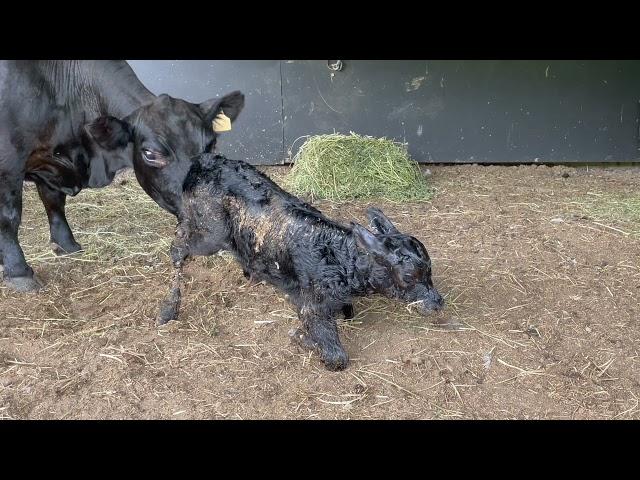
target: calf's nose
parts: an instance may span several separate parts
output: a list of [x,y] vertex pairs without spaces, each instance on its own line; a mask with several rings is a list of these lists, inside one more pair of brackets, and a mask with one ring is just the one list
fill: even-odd
[[435,310],[440,310],[444,308],[445,302],[443,297],[438,293],[436,293],[436,297],[435,302],[434,302],[436,306]]

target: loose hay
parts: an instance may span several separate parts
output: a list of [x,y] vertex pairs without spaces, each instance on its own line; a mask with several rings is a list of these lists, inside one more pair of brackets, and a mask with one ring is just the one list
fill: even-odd
[[579,203],[587,214],[597,220],[609,221],[624,225],[629,231],[628,233],[634,236],[640,236],[640,196],[636,195],[614,195],[610,194],[606,195],[601,194],[593,195],[584,201]]
[[[80,195],[68,199],[66,213],[76,239],[82,245],[84,252],[80,255],[75,254],[63,257],[74,261],[116,264],[126,259],[144,265],[159,263],[167,258],[172,237],[171,232],[175,225],[175,219],[160,208],[139,186],[133,177],[132,170],[121,173],[127,181],[102,189],[89,189],[82,191]],[[24,217],[29,220],[21,225],[23,244],[27,261],[36,266],[41,263],[55,263],[61,259],[52,252],[48,243],[49,231],[42,204],[27,202],[25,206]],[[26,190],[31,192],[35,189],[30,185]]]
[[294,165],[284,184],[295,193],[310,195],[314,198],[337,200],[361,199],[375,197],[393,201],[404,200],[428,200],[432,195],[418,164],[408,156],[406,145],[384,138],[378,138],[357,135],[353,132],[349,135],[335,134],[312,136],[307,139],[294,158]]

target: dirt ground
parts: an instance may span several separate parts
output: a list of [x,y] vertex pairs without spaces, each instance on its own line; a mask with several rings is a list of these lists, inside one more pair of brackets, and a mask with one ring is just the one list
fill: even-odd
[[[428,318],[418,316],[401,305],[378,297],[357,300],[355,321],[339,323],[343,342],[352,360],[348,370],[336,373],[325,370],[317,357],[291,346],[287,332],[298,323],[291,307],[272,286],[248,284],[238,266],[226,255],[199,259],[188,265],[181,321],[158,328],[153,322],[172,275],[167,254],[175,221],[144,195],[130,174],[110,188],[83,192],[69,201],[69,219],[78,241],[86,248],[83,254],[57,258],[50,252],[45,214],[32,185],[26,192],[21,241],[30,262],[47,287],[39,294],[19,295],[0,285],[0,419],[640,419],[640,214],[640,170],[631,168],[505,167],[429,167],[435,197],[427,203],[381,205],[399,228],[423,240],[433,260],[435,285],[446,298],[446,309]],[[367,202],[315,202],[328,216],[364,222]],[[286,173],[285,167],[266,169],[276,180]]]

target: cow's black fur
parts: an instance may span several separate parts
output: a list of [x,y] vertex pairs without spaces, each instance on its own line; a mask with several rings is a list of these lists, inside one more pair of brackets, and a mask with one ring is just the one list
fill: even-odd
[[183,181],[193,155],[214,150],[217,135],[212,129],[212,121],[222,110],[233,122],[244,106],[244,96],[239,92],[197,104],[163,95],[155,96],[145,88],[125,61],[34,61],[4,60],[0,63],[0,267],[4,266],[4,280],[7,285],[21,291],[36,291],[40,286],[33,276],[33,271],[26,261],[18,240],[18,231],[21,221],[23,179],[35,182],[49,218],[51,241],[57,253],[74,252],[81,248],[74,238],[64,214],[66,196],[77,194],[81,189],[102,187],[110,183],[118,169],[133,166],[138,180],[146,192],[163,208],[174,214],[178,213]]
[[231,250],[247,275],[257,280],[265,280],[286,293],[297,308],[303,326],[292,335],[299,344],[317,351],[327,367],[333,370],[346,368],[348,357],[340,342],[336,322],[337,315],[353,316],[352,297],[376,293],[415,304],[422,313],[442,308],[444,301],[432,284],[430,258],[424,246],[414,237],[400,233],[380,209],[370,208],[367,213],[375,233],[356,223],[346,226],[328,219],[319,210],[288,193],[248,163],[206,153],[193,163],[184,183],[183,209],[180,213],[176,239],[172,246],[172,258],[179,270],[170,297],[163,307],[160,318],[161,323],[176,317],[179,303],[179,272],[184,260],[191,255],[210,255],[222,250]]

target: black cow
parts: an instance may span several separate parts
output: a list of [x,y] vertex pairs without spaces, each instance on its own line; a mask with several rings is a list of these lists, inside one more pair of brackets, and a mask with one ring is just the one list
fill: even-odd
[[330,220],[319,211],[287,192],[246,162],[227,159],[218,155],[205,154],[193,163],[184,183],[183,211],[179,215],[179,222],[171,253],[176,272],[171,292],[161,308],[159,323],[177,318],[180,300],[180,279],[183,263],[190,255],[210,255],[224,249],[232,252],[243,268],[246,276],[258,280],[265,280],[288,294],[296,308],[303,327],[292,332],[292,337],[299,345],[317,351],[328,369],[335,370],[346,368],[348,355],[341,345],[335,319],[340,312],[347,318],[353,317],[352,297],[377,293],[412,304],[423,314],[443,308],[444,301],[432,283],[430,258],[423,244],[414,237],[400,233],[380,209],[370,208],[367,213],[375,233],[354,222],[349,228]]
[[109,185],[118,169],[132,165],[141,187],[162,207],[175,215],[179,211],[182,184],[193,155],[214,150],[217,135],[212,128],[212,121],[223,113],[232,123],[244,107],[244,96],[238,91],[223,97],[196,104],[165,95],[155,96],[145,88],[125,61],[0,61],[0,272],[4,268],[4,283],[18,291],[34,291],[41,287],[26,261],[18,240],[18,229],[21,221],[23,179],[35,181],[49,219],[52,246],[57,253],[78,251],[81,247],[75,240],[66,220],[64,211],[66,195],[76,195],[82,189]]

